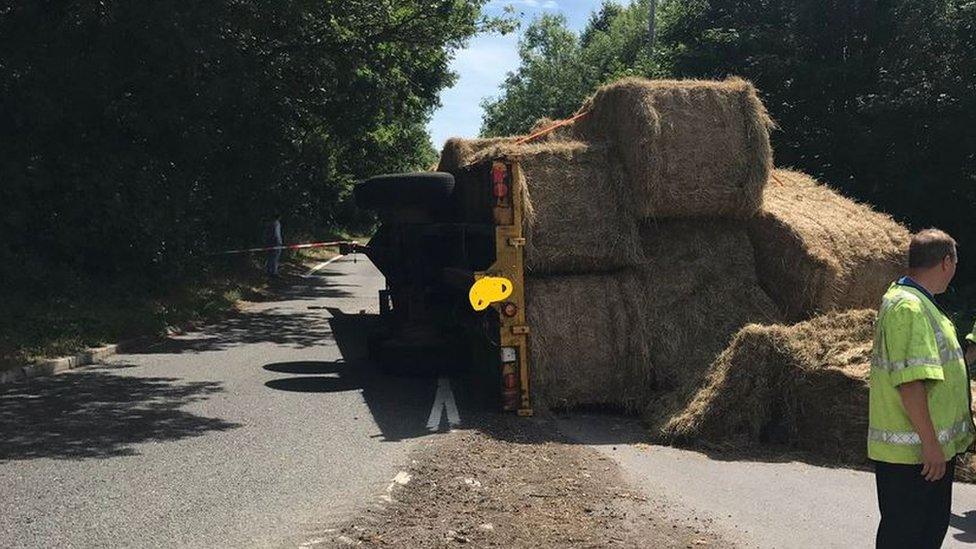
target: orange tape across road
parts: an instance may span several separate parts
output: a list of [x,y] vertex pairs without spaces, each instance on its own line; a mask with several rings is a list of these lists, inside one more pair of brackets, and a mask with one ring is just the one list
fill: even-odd
[[338,246],[349,242],[344,241],[336,241],[332,242],[318,242],[266,247],[251,248],[247,249],[231,250],[220,252],[212,255],[218,255],[244,253],[248,253],[277,250],[287,250]]

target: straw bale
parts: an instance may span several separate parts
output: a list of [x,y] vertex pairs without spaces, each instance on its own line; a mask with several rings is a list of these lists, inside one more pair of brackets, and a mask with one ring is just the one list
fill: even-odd
[[[742,329],[710,368],[703,383],[686,402],[684,408],[664,423],[659,434],[664,441],[726,451],[756,449],[763,444],[782,445],[805,451],[829,463],[857,465],[866,463],[870,361],[876,311],[868,309],[829,313],[794,325],[749,325]],[[968,454],[960,459],[956,474],[957,481],[976,482],[976,456]]]
[[475,158],[481,158],[481,154],[484,150],[501,144],[514,142],[515,137],[504,137],[473,139],[468,139],[456,137],[452,137],[445,142],[436,171],[455,173],[459,169],[472,164]]
[[526,280],[526,313],[531,332],[529,338],[532,392],[536,407],[545,408],[572,407],[582,405],[610,405],[633,410],[640,410],[653,384],[653,375],[647,342],[640,327],[642,311],[634,297],[642,291],[639,278],[634,272],[623,271],[615,274],[531,277]]
[[955,480],[971,483],[976,483],[976,455],[969,453],[959,457],[957,465]]
[[524,227],[527,241],[525,250],[526,272],[536,274],[612,271],[635,265],[641,259],[636,220],[632,215],[620,215],[628,210],[619,186],[619,170],[610,165],[605,147],[574,141],[545,141],[519,145],[509,141],[495,140],[474,140],[473,145],[461,140],[449,140],[441,164],[457,163],[461,168],[502,157],[520,157],[522,179],[517,186],[522,193],[522,201],[526,208]]
[[620,215],[626,210],[625,201],[615,183],[615,170],[610,167],[605,149],[576,142],[562,142],[564,146],[556,147],[533,146],[521,154],[521,166],[532,210],[525,222],[526,247],[525,251],[526,271],[530,274],[608,271],[635,265],[640,261],[641,253],[636,219],[630,215]]
[[855,310],[825,315],[794,325],[750,325],[743,328],[711,366],[704,382],[682,412],[674,416],[663,428],[663,436],[672,442],[697,444],[712,448],[741,449],[764,443],[782,444],[813,452],[827,459],[849,463],[862,463],[866,458],[865,440],[867,428],[869,362],[876,314],[874,310]]
[[639,227],[645,260],[641,269],[644,285],[643,300],[646,311],[644,328],[651,343],[651,357],[657,371],[658,389],[680,389],[698,385],[703,374],[739,329],[750,323],[772,323],[782,320],[778,308],[759,286],[755,273],[754,258],[745,227],[742,223],[730,219],[646,221]]
[[907,264],[907,251],[910,238],[909,231],[886,215],[844,197],[806,175],[795,171],[775,170],[771,181],[765,192],[765,200],[762,213],[750,223],[750,237],[755,248],[760,282],[790,320],[800,320],[826,311],[876,307],[886,287],[903,272]]
[[628,171],[626,182],[641,214],[647,217],[750,217],[759,210],[772,160],[768,131],[774,126],[751,83],[737,78],[719,82],[693,80],[673,81],[624,78],[599,89],[585,106],[590,112],[574,124],[573,129],[583,140],[608,142],[615,159]]

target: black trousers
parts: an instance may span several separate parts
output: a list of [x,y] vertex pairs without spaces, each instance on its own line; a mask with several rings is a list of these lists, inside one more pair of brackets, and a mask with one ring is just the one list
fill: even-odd
[[876,481],[881,519],[876,538],[876,548],[881,549],[937,549],[941,546],[949,525],[953,483],[956,461],[955,457],[947,463],[946,473],[940,481],[932,482],[925,480],[921,473],[922,465],[906,465],[875,462]]

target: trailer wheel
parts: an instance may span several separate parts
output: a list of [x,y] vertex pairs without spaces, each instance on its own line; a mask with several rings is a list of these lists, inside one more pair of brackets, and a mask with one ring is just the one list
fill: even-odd
[[375,176],[356,185],[354,189],[356,204],[361,208],[374,210],[401,207],[435,208],[443,205],[453,192],[455,182],[452,174],[441,172],[419,172],[417,173],[391,174]]

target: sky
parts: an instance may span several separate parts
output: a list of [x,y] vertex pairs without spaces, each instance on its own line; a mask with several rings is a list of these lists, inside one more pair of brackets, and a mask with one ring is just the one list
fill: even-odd
[[506,4],[513,6],[521,22],[520,30],[505,36],[495,34],[478,36],[470,40],[466,48],[457,52],[450,69],[459,75],[455,86],[442,92],[440,97],[442,106],[435,111],[428,127],[434,147],[439,151],[445,140],[451,136],[476,137],[480,131],[482,110],[480,105],[483,98],[500,96],[499,87],[508,72],[515,70],[518,66],[517,41],[525,27],[535,18],[545,13],[561,13],[567,18],[570,28],[578,32],[585,26],[591,12],[599,8],[602,0],[493,0],[486,5],[485,10],[488,15],[501,15]]

